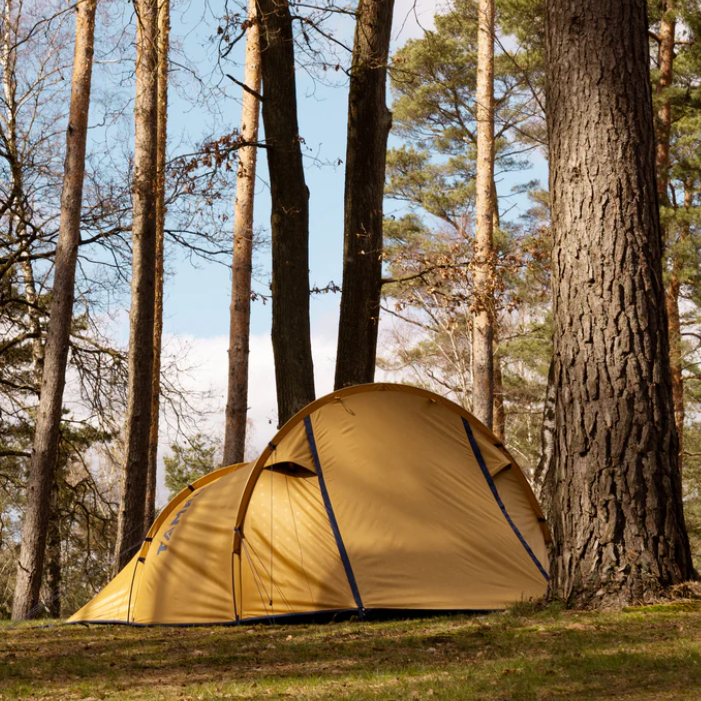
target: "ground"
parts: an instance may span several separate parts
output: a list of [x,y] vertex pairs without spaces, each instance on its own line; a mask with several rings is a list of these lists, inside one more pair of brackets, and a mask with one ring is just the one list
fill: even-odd
[[140,699],[297,699],[401,700],[405,699],[511,701],[576,699],[701,700],[701,602],[694,601],[627,610],[619,613],[573,613],[553,607],[539,610],[523,605],[504,613],[364,623],[356,621],[314,625],[247,626],[203,628],[144,628],[52,625],[48,627],[0,625],[0,699]]

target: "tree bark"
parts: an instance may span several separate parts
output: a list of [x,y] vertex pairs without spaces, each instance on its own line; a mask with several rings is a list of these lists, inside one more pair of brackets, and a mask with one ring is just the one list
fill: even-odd
[[156,502],[160,405],[160,382],[163,318],[164,252],[166,207],[165,202],[166,161],[167,151],[168,70],[170,21],[170,0],[159,0],[158,15],[158,43],[156,140],[157,144],[156,179],[156,251],[154,325],[153,346],[154,350],[152,384],[151,424],[150,428],[145,515],[145,532],[155,520]]
[[496,351],[493,356],[493,364],[494,370],[493,375],[494,379],[493,402],[493,431],[496,436],[501,442],[505,442],[505,423],[506,419],[505,414],[503,386],[501,364],[501,355]]
[[115,568],[119,570],[126,565],[140,543],[144,530],[144,525],[153,386],[156,237],[157,91],[157,9],[157,0],[136,0],[137,16],[137,36],[134,169],[133,178],[132,268],[127,412],[125,446],[116,548]]
[[493,187],[494,167],[494,41],[495,9],[494,0],[479,0],[478,15],[478,42],[476,95],[477,147],[475,230],[473,329],[473,382],[472,411],[476,417],[491,429],[493,424],[494,382],[493,369],[494,275],[493,222],[495,203]]
[[553,359],[550,363],[546,389],[541,430],[541,455],[533,476],[533,488],[545,516],[549,516],[553,494],[555,488],[553,471],[554,463],[556,432],[556,400],[554,376],[555,364]]
[[[669,282],[665,292],[667,314],[668,318],[670,357],[675,423],[677,428],[680,456],[684,451],[684,433],[685,411],[684,388],[682,366],[683,356],[681,318],[679,306],[679,301],[681,289],[681,277],[683,262],[680,251],[672,249],[669,256],[670,261]],[[681,229],[679,244],[681,245],[689,234],[688,214],[693,204],[693,191],[689,186],[685,186],[684,204],[687,214],[685,221]],[[684,459],[680,457],[680,470]]]
[[[235,207],[234,212],[234,238],[232,262],[232,292],[230,310],[230,329],[228,395],[226,410],[223,465],[233,464],[244,461],[247,422],[252,259],[254,199],[257,152],[257,146],[252,145],[239,148]],[[254,93],[260,94],[261,78],[260,28],[257,16],[255,2],[251,1],[249,8],[246,47],[244,82]],[[258,136],[260,105],[257,96],[243,90],[243,98],[240,134],[245,143],[256,144]]]
[[61,547],[62,542],[61,531],[60,496],[61,475],[63,471],[59,465],[59,459],[53,476],[48,524],[46,552],[46,582],[47,598],[46,609],[49,617],[56,619],[61,618],[61,594],[62,572]]
[[[664,95],[665,91],[672,86],[674,73],[674,51],[676,23],[675,8],[675,0],[662,0],[662,15],[660,24],[658,60],[660,75],[655,91],[659,95]],[[669,182],[670,144],[672,120],[672,108],[671,101],[667,95],[663,100],[658,112],[657,130],[656,166],[659,200],[661,206],[669,206]]]
[[314,399],[314,379],[310,332],[309,239],[308,191],[305,180],[297,113],[295,69],[292,21],[287,0],[257,0],[258,13],[261,21],[261,66],[264,92],[262,110],[265,131],[271,195],[272,277],[272,343],[274,352],[279,424],[283,424],[295,413]]
[[24,517],[21,548],[16,581],[12,615],[15,620],[30,617],[36,609],[38,603],[46,546],[49,507],[54,471],[57,459],[59,434],[73,306],[76,261],[80,236],[80,223],[93,58],[96,0],[86,0],[76,6],[76,33],[70,109],[66,141],[66,152],[58,240],[54,264],[54,281],[45,349],[40,398],[27,486],[27,504]]
[[394,0],[361,0],[358,6],[350,80],[347,138],[344,213],[344,264],[336,366],[335,389],[374,381],[380,305],[383,239],[383,203],[387,142],[391,121],[391,114],[386,105],[387,67],[390,43]]
[[667,323],[662,275],[659,209],[654,177],[655,155],[645,0],[582,0],[577,3],[546,0],[547,116],[551,163],[550,178],[554,231],[553,272],[556,415],[555,476],[557,487],[550,512],[554,546],[551,568],[551,594],[573,606],[616,607],[643,601],[692,576],[693,570],[683,513],[676,428],[674,423]]

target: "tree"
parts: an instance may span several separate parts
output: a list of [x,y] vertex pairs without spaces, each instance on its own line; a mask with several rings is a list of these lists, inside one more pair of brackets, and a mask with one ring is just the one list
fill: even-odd
[[97,0],[88,0],[76,6],[76,28],[69,124],[67,129],[65,167],[61,205],[61,216],[55,262],[54,282],[49,323],[43,359],[40,402],[37,416],[27,490],[27,505],[24,516],[22,543],[15,589],[12,616],[16,620],[31,616],[38,602],[47,537],[49,509],[57,455],[73,307],[76,262],[80,237],[80,223],[92,71],[96,6]]
[[682,507],[680,474],[673,406],[663,282],[660,223],[654,172],[655,161],[645,1],[641,0],[587,0],[574,4],[546,1],[548,94],[547,101],[554,239],[553,264],[554,336],[556,411],[555,477],[557,485],[550,512],[554,546],[551,568],[551,594],[574,606],[619,606],[649,598],[692,576],[692,564]]
[[374,379],[380,306],[382,262],[382,225],[386,154],[391,115],[386,106],[386,82],[394,0],[361,0],[358,5],[350,80],[347,138],[344,213],[344,264],[336,365],[335,388],[370,382]]
[[217,454],[219,450],[218,446],[212,443],[202,434],[196,434],[186,446],[175,444],[171,446],[172,456],[164,457],[165,471],[165,485],[169,492],[169,499],[173,498],[183,489],[197,479],[211,472],[217,468]]
[[257,0],[258,13],[261,21],[261,65],[263,85],[262,113],[265,133],[271,197],[272,279],[272,335],[278,403],[278,423],[283,424],[296,412],[314,400],[314,379],[310,332],[309,237],[309,193],[305,180],[298,123],[292,20],[288,0]]
[[122,569],[129,561],[143,536],[151,422],[153,382],[156,239],[156,190],[157,138],[158,0],[136,0],[137,36],[135,121],[135,146],[133,180],[132,267],[129,350],[129,373],[125,447],[115,563],[116,570]]
[[161,363],[163,319],[164,248],[165,240],[167,131],[169,42],[170,24],[170,0],[158,0],[158,45],[156,138],[157,144],[156,185],[156,253],[154,318],[152,396],[146,493],[145,521],[144,526],[147,531],[155,518],[155,505],[156,501],[161,381]]
[[232,293],[230,311],[229,372],[225,427],[223,464],[232,464],[244,461],[247,423],[250,320],[254,202],[258,131],[260,107],[259,98],[261,79],[260,27],[256,11],[255,0],[250,1],[246,31],[245,82],[247,89],[243,93],[240,136],[248,144],[239,150],[234,218],[234,238],[232,268]]
[[473,335],[473,414],[491,430],[493,422],[494,392],[494,364],[493,353],[494,331],[494,308],[493,291],[495,271],[494,266],[493,237],[496,191],[494,184],[494,54],[495,8],[494,0],[479,0],[478,17],[478,39],[476,92],[477,152],[475,222],[475,255],[473,260],[475,284]]

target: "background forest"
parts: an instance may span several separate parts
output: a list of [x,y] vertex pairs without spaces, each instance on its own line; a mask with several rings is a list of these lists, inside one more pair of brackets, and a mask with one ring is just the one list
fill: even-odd
[[[67,126],[75,102],[80,21],[95,24],[92,90],[81,110],[88,118],[72,312],[67,331],[66,377],[50,480],[44,482],[48,502],[39,598],[23,612],[58,617],[71,613],[103,587],[167,497],[219,465],[252,458],[276,428],[304,404],[331,388],[334,360],[310,353],[326,320],[340,318],[335,387],[376,379],[412,383],[449,397],[483,419],[479,337],[490,338],[489,423],[526,470],[547,509],[554,434],[549,145],[545,109],[545,7],[539,0],[496,0],[493,36],[492,172],[487,213],[494,245],[486,256],[479,236],[485,220],[478,173],[480,32],[478,0],[456,0],[424,8],[387,4],[288,3],[292,19],[270,12],[294,39],[293,64],[263,60],[261,81],[260,57],[277,55],[273,41],[257,49],[251,40],[256,15],[232,2],[208,3],[200,10],[178,2],[84,0],[78,8],[53,0],[3,0],[0,22],[0,428],[0,617],[11,617],[31,480],[30,465],[47,373],[49,318],[58,305],[60,233],[65,225]],[[657,179],[675,419],[679,436],[684,508],[695,564],[701,566],[701,150],[701,9],[694,0],[652,0],[648,3],[650,80],[655,117]],[[221,352],[212,367],[230,380],[227,395],[207,382],[202,353],[163,328],[189,304],[183,298],[206,278],[205,296],[232,307],[229,348],[248,348],[272,364],[271,350],[256,345],[257,334],[271,334],[275,362],[297,385],[277,390],[278,409],[261,403],[256,377],[271,391],[272,366],[265,377]],[[344,223],[330,228],[322,215],[275,217],[286,203],[327,198],[320,181],[346,173]],[[318,148],[304,125],[332,93],[341,101],[343,122],[333,125],[341,140],[350,114],[346,157]],[[292,241],[295,257],[286,279],[274,263],[285,241]],[[371,144],[353,130],[353,114],[380,125]],[[363,73],[360,60],[383,44],[389,58]],[[353,184],[372,179],[381,208],[363,199]],[[367,320],[355,311],[375,295],[380,302]],[[129,507],[130,479],[148,500]],[[309,246],[313,278],[299,288]],[[357,30],[370,11],[376,34]],[[349,263],[340,271],[345,258],[365,267],[354,279]],[[309,327],[309,296],[321,311]],[[368,232],[367,239],[347,237],[354,226]],[[268,100],[266,83],[287,99]],[[269,144],[292,145],[279,158]],[[145,406],[153,417],[135,430]],[[288,318],[286,329],[276,326],[275,314]],[[138,297],[139,285],[150,289],[151,299]]]

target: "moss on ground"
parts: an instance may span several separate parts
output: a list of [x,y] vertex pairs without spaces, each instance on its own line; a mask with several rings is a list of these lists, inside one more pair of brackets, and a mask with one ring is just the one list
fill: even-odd
[[570,699],[698,700],[701,696],[701,608],[681,603],[637,608],[618,613],[573,613],[554,608],[517,607],[508,612],[483,616],[458,616],[371,623],[348,622],[319,625],[244,626],[211,628],[152,628],[57,626],[42,628],[30,625],[0,627],[0,699],[118,699],[122,700],[307,699],[389,700],[424,699],[511,701]]

